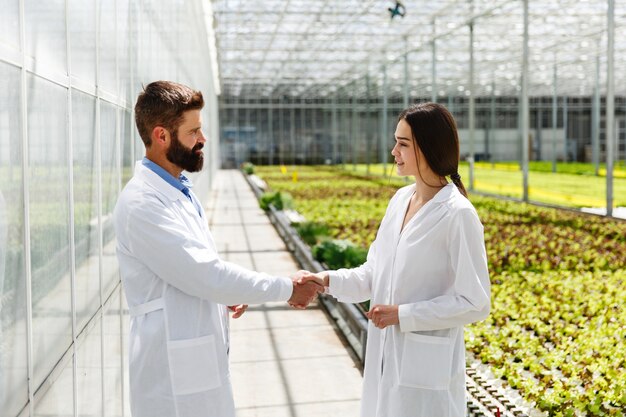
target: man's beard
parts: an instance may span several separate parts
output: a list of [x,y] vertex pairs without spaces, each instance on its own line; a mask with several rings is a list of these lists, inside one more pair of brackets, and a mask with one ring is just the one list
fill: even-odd
[[176,130],[171,136],[171,143],[166,153],[166,156],[169,161],[189,172],[196,172],[201,170],[203,166],[203,162],[204,158],[202,153],[197,153],[197,151],[203,148],[204,144],[199,142],[191,149],[186,148],[178,139]]

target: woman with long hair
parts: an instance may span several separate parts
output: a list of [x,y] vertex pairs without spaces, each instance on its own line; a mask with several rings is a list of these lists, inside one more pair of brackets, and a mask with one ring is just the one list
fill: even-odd
[[365,263],[357,268],[321,272],[303,279],[317,281],[327,287],[327,292],[342,302],[356,303],[370,300],[369,318],[361,412],[361,417],[460,417],[466,415],[464,325],[485,319],[490,310],[490,285],[482,225],[474,208],[470,202],[458,172],[459,142],[456,124],[451,114],[444,106],[434,103],[425,103],[412,106],[400,113],[395,134],[395,144],[392,151],[399,175],[415,177],[415,182],[398,190],[391,199]]

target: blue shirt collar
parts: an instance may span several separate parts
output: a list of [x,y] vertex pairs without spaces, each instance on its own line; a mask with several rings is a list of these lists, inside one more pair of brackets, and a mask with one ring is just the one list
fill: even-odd
[[188,195],[189,189],[193,187],[193,185],[189,179],[185,176],[181,174],[178,179],[173,176],[163,168],[147,158],[148,157],[143,157],[142,164],[151,170],[169,184],[183,193],[183,194]]

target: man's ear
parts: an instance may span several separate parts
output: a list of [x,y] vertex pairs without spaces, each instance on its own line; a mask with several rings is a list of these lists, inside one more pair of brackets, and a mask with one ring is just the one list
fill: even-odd
[[160,145],[167,145],[168,142],[170,138],[169,135],[169,131],[163,127],[161,126],[155,126],[153,130],[152,131],[151,138],[153,143]]

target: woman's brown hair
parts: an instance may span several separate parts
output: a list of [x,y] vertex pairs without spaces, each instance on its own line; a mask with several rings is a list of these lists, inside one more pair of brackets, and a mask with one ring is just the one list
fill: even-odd
[[459,157],[459,141],[456,123],[452,115],[444,106],[437,103],[428,102],[411,106],[400,113],[398,120],[404,120],[409,124],[414,140],[433,172],[442,177],[450,176],[452,181],[466,198],[467,192],[458,173]]

